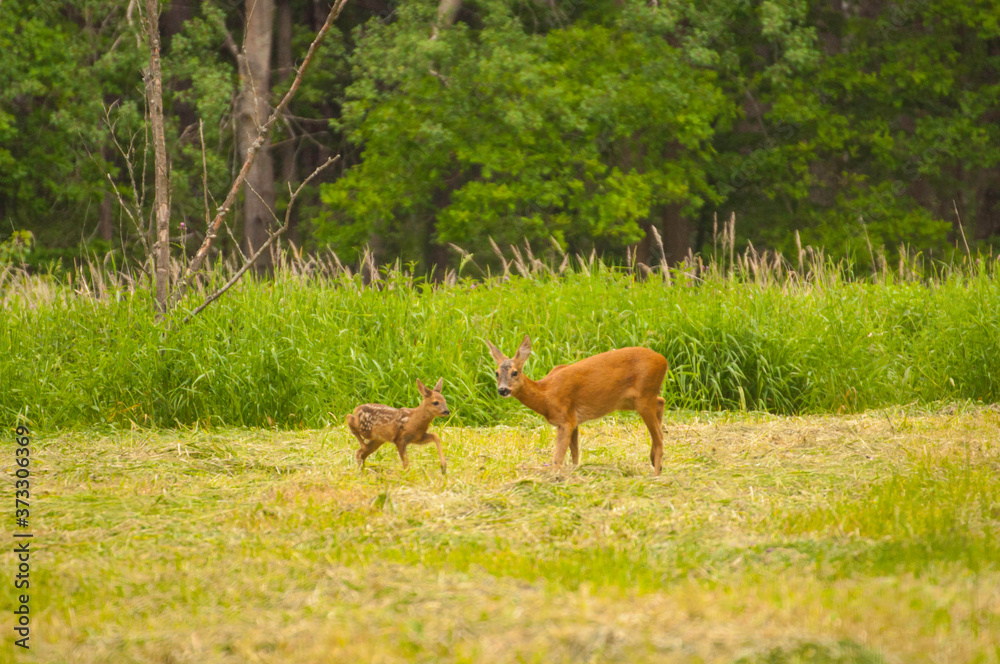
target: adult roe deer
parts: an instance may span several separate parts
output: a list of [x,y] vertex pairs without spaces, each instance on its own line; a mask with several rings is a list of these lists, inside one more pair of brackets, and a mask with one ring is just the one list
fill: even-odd
[[360,444],[355,456],[360,468],[364,468],[365,460],[384,443],[391,442],[395,444],[404,469],[408,467],[406,448],[408,444],[424,444],[432,441],[436,443],[442,473],[446,473],[446,464],[442,449],[440,437],[427,431],[432,420],[438,416],[446,416],[451,413],[441,392],[443,385],[443,376],[432,389],[428,389],[418,378],[416,383],[423,400],[417,408],[395,408],[381,404],[365,404],[357,406],[352,414],[347,415],[345,422]]
[[662,422],[665,401],[659,394],[668,366],[666,359],[657,352],[641,347],[631,347],[608,351],[584,359],[572,364],[555,366],[543,379],[534,382],[520,371],[531,352],[530,338],[526,335],[513,358],[506,358],[492,342],[486,341],[497,368],[498,393],[503,397],[513,396],[525,406],[538,413],[558,429],[553,461],[554,466],[561,467],[568,447],[574,464],[579,464],[579,425],[617,410],[635,410],[640,414],[649,431],[652,441],[650,456],[656,475],[660,475],[663,451]]

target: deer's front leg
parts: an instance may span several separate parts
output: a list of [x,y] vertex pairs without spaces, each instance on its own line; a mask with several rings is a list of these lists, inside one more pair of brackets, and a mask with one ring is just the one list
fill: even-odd
[[408,460],[406,452],[406,443],[401,442],[397,442],[396,447],[404,469],[408,468]]
[[569,445],[569,449],[572,461],[574,465],[579,465],[579,426],[573,427]]
[[441,438],[434,433],[428,432],[424,436],[422,442],[426,443],[431,441],[435,442],[437,448],[442,474],[446,474],[446,461],[443,454]]
[[562,467],[567,450],[571,444],[575,427],[575,423],[571,424],[565,424],[557,426],[557,436],[553,460],[553,466],[557,468]]

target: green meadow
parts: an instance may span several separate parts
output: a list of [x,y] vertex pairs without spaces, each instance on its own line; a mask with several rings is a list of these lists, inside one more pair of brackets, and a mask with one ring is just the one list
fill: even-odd
[[1000,410],[966,405],[935,411],[891,408],[858,415],[780,417],[762,414],[668,412],[663,475],[655,479],[648,465],[648,434],[636,416],[610,418],[582,427],[582,465],[556,473],[549,466],[553,437],[547,426],[435,427],[444,439],[450,474],[441,477],[432,446],[414,448],[405,472],[392,449],[382,448],[361,474],[353,464],[353,438],[340,426],[313,430],[201,429],[73,432],[38,436],[35,448],[34,648],[17,661],[60,662],[806,662],[1000,662]]
[[[993,258],[927,273],[902,265],[860,277],[822,261],[797,270],[746,258],[729,270],[699,265],[649,275],[578,259],[569,270],[538,262],[474,281],[452,272],[444,284],[430,284],[396,266],[369,284],[351,272],[292,264],[267,281],[247,280],[187,323],[182,320],[226,274],[213,271],[166,321],[155,321],[145,283],[95,270],[75,280],[6,271],[0,280],[0,414],[32,429],[32,650],[0,647],[0,662],[716,662],[728,664],[951,662],[1000,662],[1000,288]],[[486,338],[510,354],[526,333],[534,340],[528,376],[615,346],[647,345],[668,357],[663,476],[651,474],[648,432],[634,413],[609,417],[581,428],[582,464],[552,469],[553,429],[514,400],[497,398]],[[411,468],[403,470],[391,446],[384,446],[359,473],[343,418],[358,402],[417,406],[415,380],[432,381],[443,375],[452,416],[431,425],[443,438],[449,474],[439,473],[433,446],[410,448]],[[0,594],[0,612],[12,616],[13,591]],[[3,575],[13,578],[13,556],[3,556]]]

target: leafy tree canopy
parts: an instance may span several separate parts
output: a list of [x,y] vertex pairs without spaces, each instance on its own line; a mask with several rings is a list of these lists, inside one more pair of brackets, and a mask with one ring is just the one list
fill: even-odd
[[706,168],[713,157],[712,138],[736,111],[710,70],[691,66],[681,51],[653,31],[632,30],[622,14],[607,22],[581,21],[540,34],[526,30],[507,2],[477,4],[479,27],[460,23],[431,40],[436,7],[432,2],[401,5],[394,23],[370,23],[359,37],[354,57],[355,83],[349,87],[343,122],[348,136],[363,148],[361,163],[323,191],[330,212],[317,231],[320,239],[357,249],[375,236],[390,237],[405,251],[407,239],[432,234],[435,240],[481,250],[490,236],[500,242],[553,238],[576,249],[594,240],[619,247],[642,238],[641,222],[657,207],[676,202],[696,210],[715,195],[706,180]]

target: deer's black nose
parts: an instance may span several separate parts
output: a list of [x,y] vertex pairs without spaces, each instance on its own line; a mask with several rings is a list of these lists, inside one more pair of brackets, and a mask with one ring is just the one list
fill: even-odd
[[443,416],[447,416],[450,415],[450,410],[446,408],[442,413]]
[[509,388],[503,387],[498,388],[498,390],[499,396],[505,397],[509,396],[511,392]]

